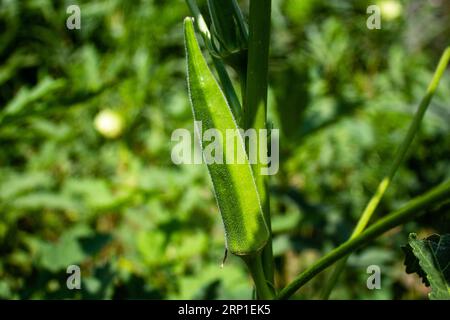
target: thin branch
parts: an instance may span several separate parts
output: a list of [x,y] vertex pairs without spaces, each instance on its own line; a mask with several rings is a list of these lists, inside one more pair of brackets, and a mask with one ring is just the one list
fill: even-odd
[[444,201],[448,201],[450,196],[450,179],[424,194],[415,198],[398,210],[381,219],[359,235],[349,240],[321,258],[313,265],[302,273],[280,292],[276,299],[286,299],[293,295],[296,291],[321,272],[332,265],[338,260],[370,242],[392,228],[410,221],[424,213],[424,209],[432,206]]
[[[427,90],[426,94],[422,100],[405,137],[396,154],[389,170],[388,175],[384,177],[378,186],[376,191],[365,208],[350,238],[352,239],[359,235],[365,229],[373,215],[386,191],[390,185],[398,169],[403,162],[408,151],[416,134],[419,130],[421,122],[442,77],[450,60],[450,47],[448,47],[442,55],[436,70]],[[323,299],[328,299],[328,298],[337,282],[340,275],[345,267],[348,257],[346,257],[339,262],[328,281],[321,295]]]

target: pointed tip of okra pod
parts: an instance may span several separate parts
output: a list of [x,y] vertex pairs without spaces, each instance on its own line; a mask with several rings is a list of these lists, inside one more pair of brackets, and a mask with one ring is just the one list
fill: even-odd
[[192,17],[185,17],[183,23],[185,29],[189,28],[193,28],[194,26],[194,18]]
[[191,44],[196,42],[195,36],[194,19],[193,17],[186,17],[184,20],[183,24],[184,26],[184,32],[185,40],[186,44],[191,43]]

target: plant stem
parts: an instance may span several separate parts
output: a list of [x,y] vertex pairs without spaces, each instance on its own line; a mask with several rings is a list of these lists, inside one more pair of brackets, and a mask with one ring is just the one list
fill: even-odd
[[226,70],[225,66],[221,60],[213,56],[212,57],[213,63],[217,72],[221,85],[222,83],[222,88],[226,98],[232,110],[234,117],[238,124],[241,124],[242,118],[242,111],[241,104]]
[[[253,128],[257,130],[266,129],[267,105],[268,75],[269,48],[270,42],[271,6],[271,0],[250,0],[249,19],[249,40],[246,91],[243,104],[243,123],[245,129]],[[264,214],[264,217],[271,234],[271,228],[270,207],[268,193],[268,181],[267,176],[260,175],[261,164],[259,162],[252,167]],[[262,252],[262,259],[265,277],[270,283],[274,283],[273,253],[272,250],[272,237],[270,236],[268,243]],[[267,154],[267,145],[262,147],[258,140],[257,148],[265,148],[266,150],[258,150],[258,154]]]
[[269,300],[274,299],[274,294],[271,288],[269,287],[265,276],[261,259],[261,254],[256,255],[243,257],[243,258],[247,265],[254,282],[258,299]]
[[[378,186],[376,192],[370,200],[364,210],[350,238],[352,239],[359,235],[365,229],[394,177],[398,169],[404,160],[407,152],[416,134],[419,130],[421,122],[441,79],[450,60],[450,46],[444,52],[442,56],[432,79],[428,87],[426,94],[422,100],[405,137],[396,154],[389,170],[388,175],[384,177]],[[348,257],[345,257],[337,264],[321,295],[322,299],[328,299],[333,289],[337,282],[340,275],[345,267]]]
[[[231,108],[236,121],[241,122],[242,115],[242,111],[241,104],[234,88],[231,80],[226,70],[224,63],[218,58],[211,54],[212,61],[217,72],[223,91],[228,102]],[[194,16],[194,20],[197,30],[201,35],[206,46],[209,52],[212,52],[211,35],[207,25],[197,5],[195,0],[185,0],[190,10],[192,15]]]
[[266,123],[267,103],[268,75],[268,67],[270,36],[271,0],[251,0],[249,14],[249,41],[248,56],[246,97],[243,110],[245,122],[244,121],[245,128],[253,128],[260,129],[256,127],[265,128]]
[[450,196],[450,179],[424,194],[415,198],[398,210],[388,215],[380,220],[358,235],[344,243],[321,258],[312,266],[303,272],[279,293],[276,299],[287,299],[311,279],[343,257],[347,255],[376,238],[392,228],[405,223],[423,214],[423,209],[435,205],[439,202],[444,201],[448,201]]

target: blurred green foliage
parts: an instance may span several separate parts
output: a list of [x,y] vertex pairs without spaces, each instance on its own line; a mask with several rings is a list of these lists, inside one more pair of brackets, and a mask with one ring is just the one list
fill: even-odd
[[[220,268],[224,247],[223,231],[206,168],[202,166],[174,166],[171,161],[171,133],[175,128],[193,128],[186,89],[182,21],[189,11],[183,0],[103,1],[2,0],[0,4],[0,226],[0,298],[113,298],[118,299],[145,298],[252,298],[251,282],[243,266],[232,257]],[[271,199],[278,284],[283,285],[320,255],[346,239],[365,204],[385,172],[430,79],[438,58],[450,40],[450,2],[435,0],[395,1],[401,4],[400,17],[382,21],[382,30],[368,30],[366,8],[373,1],[273,0],[272,42],[270,72],[270,121],[281,130],[281,170],[271,181]],[[413,231],[425,234],[450,231],[449,206],[443,206],[440,218],[429,215],[394,231],[353,256],[332,297],[361,299],[424,298],[427,292],[416,276],[405,274],[400,246],[407,242],[407,234]],[[450,176],[450,75],[446,73],[406,163],[401,169],[378,211],[378,215],[384,214]],[[124,125],[115,139],[96,129],[95,120],[101,110],[110,110]],[[366,286],[366,267],[371,264],[380,265],[382,272],[382,290],[369,291]],[[83,290],[68,290],[66,268],[71,264],[81,265]],[[68,30],[66,8],[76,2],[81,8],[81,30]],[[302,290],[298,297],[313,296],[321,288],[322,276]]]

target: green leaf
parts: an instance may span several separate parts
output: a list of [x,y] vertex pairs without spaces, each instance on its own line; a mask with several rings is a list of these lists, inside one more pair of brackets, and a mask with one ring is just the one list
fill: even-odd
[[[269,231],[263,216],[259,195],[257,191],[254,177],[246,154],[243,139],[239,133],[232,146],[235,154],[239,151],[244,158],[241,164],[237,161],[227,161],[227,142],[225,138],[227,130],[239,130],[230,108],[216,80],[210,70],[202,54],[195,35],[193,22],[191,18],[186,18],[184,24],[188,71],[188,84],[192,108],[195,121],[201,121],[203,131],[214,129],[225,139],[218,139],[214,141],[222,151],[221,157],[222,163],[215,161],[208,165],[209,172],[212,180],[217,201],[222,217],[225,229],[228,251],[238,255],[251,255],[263,248],[269,237]],[[203,150],[206,146],[207,141],[201,141]]]
[[0,114],[0,120],[3,120],[4,117],[8,115],[14,115],[19,113],[23,111],[28,106],[42,98],[52,94],[63,87],[65,83],[62,79],[55,80],[47,76],[34,87],[30,89],[26,87],[22,87],[16,95],[5,107]]
[[97,234],[84,225],[80,225],[65,232],[56,243],[42,243],[39,250],[39,255],[38,264],[42,267],[52,272],[57,272],[66,269],[69,265],[81,263],[87,259],[95,256],[107,245],[111,242],[112,238],[109,234]]
[[409,239],[409,244],[401,248],[405,253],[405,264],[407,273],[417,273],[422,278],[427,287],[431,285],[432,291],[428,297],[433,300],[450,300],[450,233],[442,236],[435,234],[423,240],[418,240],[416,234],[410,234]]

